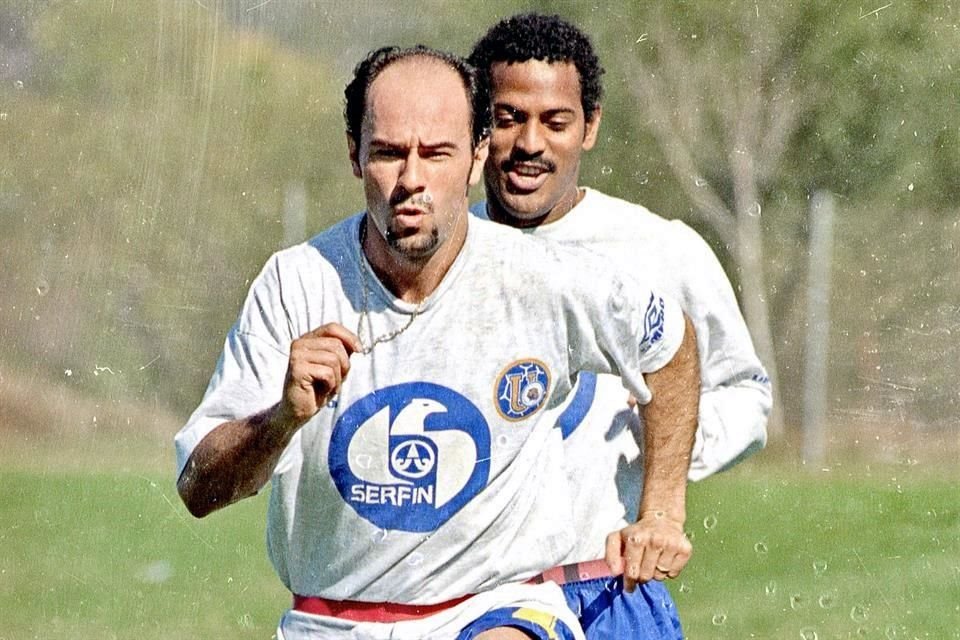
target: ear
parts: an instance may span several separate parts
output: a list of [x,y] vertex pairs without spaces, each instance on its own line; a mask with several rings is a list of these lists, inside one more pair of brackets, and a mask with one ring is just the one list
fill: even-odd
[[587,151],[593,148],[597,140],[602,114],[602,108],[598,103],[591,119],[585,123],[585,128],[584,139],[582,145],[582,150]]
[[474,150],[469,179],[469,185],[474,186],[478,184],[483,175],[484,166],[489,152],[489,137],[485,137],[479,142]]
[[346,135],[347,139],[349,154],[354,176],[358,178],[362,178],[362,172],[359,160],[359,152],[356,143],[351,135],[348,132]]

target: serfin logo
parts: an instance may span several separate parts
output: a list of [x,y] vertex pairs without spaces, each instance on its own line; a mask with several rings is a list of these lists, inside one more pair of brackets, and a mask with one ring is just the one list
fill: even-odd
[[328,458],[331,475],[341,496],[360,516],[383,529],[423,532],[433,531],[445,522],[483,489],[489,476],[490,432],[484,416],[469,400],[452,390],[432,383],[418,382],[397,385],[378,390],[358,400],[342,414],[333,429]]

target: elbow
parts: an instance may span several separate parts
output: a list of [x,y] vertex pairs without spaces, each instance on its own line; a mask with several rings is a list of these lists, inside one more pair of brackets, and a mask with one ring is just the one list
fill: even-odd
[[215,502],[208,499],[204,492],[199,491],[197,484],[185,468],[177,482],[177,490],[181,500],[190,514],[196,518],[203,518],[216,510]]

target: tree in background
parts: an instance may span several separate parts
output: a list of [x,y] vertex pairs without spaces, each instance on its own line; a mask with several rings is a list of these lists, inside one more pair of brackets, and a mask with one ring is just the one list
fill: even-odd
[[[816,188],[836,192],[846,206],[892,199],[902,209],[901,197],[917,183],[926,187],[908,206],[955,208],[958,153],[957,119],[944,116],[957,108],[957,12],[938,3],[891,3],[869,11],[850,3],[813,2],[772,4],[738,0],[718,3],[662,2],[633,4],[623,19],[634,25],[635,41],[624,44],[622,23],[600,22],[601,42],[620,40],[615,72],[624,76],[638,107],[635,125],[648,130],[697,224],[719,239],[734,264],[744,312],[762,360],[767,364],[775,385],[776,408],[783,410],[778,362],[803,356],[783,338],[802,310],[802,274],[808,200]],[[771,435],[781,435],[781,412],[771,420]],[[797,388],[802,367],[795,366],[787,386]]]
[[5,363],[102,398],[184,408],[195,405],[221,341],[259,264],[283,242],[281,214],[287,185],[303,184],[311,195],[311,227],[324,226],[344,213],[343,184],[353,180],[347,162],[340,115],[341,83],[321,64],[255,33],[231,29],[220,15],[193,2],[103,3],[48,3],[20,23],[19,51],[26,62],[2,88],[0,132],[0,208],[2,212],[0,334]]

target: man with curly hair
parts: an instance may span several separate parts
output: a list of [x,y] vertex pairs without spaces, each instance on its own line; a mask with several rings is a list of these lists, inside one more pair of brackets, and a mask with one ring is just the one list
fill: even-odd
[[[601,120],[602,69],[589,38],[575,26],[557,16],[524,13],[499,22],[476,43],[469,59],[492,95],[493,123],[485,180],[488,201],[473,208],[474,214],[559,243],[589,248],[623,272],[649,274],[678,300],[695,325],[700,352],[702,384],[699,423],[695,434],[642,424],[622,383],[614,376],[581,374],[575,396],[559,419],[567,454],[565,465],[574,500],[573,517],[580,538],[565,564],[540,576],[562,585],[571,608],[577,613],[588,638],[632,637],[681,639],[682,633],[675,607],[661,580],[678,576],[693,550],[684,533],[686,479],[697,480],[731,466],[764,445],[771,398],[767,376],[756,355],[730,283],[710,248],[698,234],[679,221],[668,221],[641,207],[578,185],[581,156],[595,145]],[[601,559],[622,541],[604,536],[635,519],[637,540],[645,549],[640,559],[639,586],[623,573],[623,563],[605,564]]]

